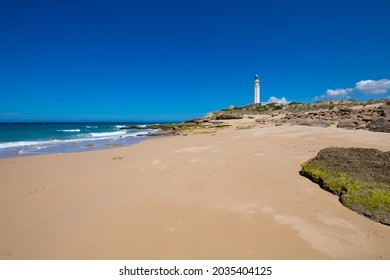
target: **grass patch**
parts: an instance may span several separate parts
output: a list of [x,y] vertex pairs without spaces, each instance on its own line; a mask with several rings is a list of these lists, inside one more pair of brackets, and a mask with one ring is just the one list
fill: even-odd
[[195,131],[191,133],[195,135],[206,134],[214,134],[217,132],[214,130],[201,130],[199,131]]
[[230,127],[232,125],[226,124],[216,124],[218,125],[214,125],[207,127],[210,128],[222,129]]
[[347,175],[346,173],[336,171],[325,167],[318,162],[314,162],[310,160],[302,164],[301,174],[314,182],[320,185],[320,187],[338,196],[341,203],[345,206],[359,213],[369,217],[376,221],[381,222],[390,226],[390,190],[382,187],[380,183],[370,182],[365,182]]

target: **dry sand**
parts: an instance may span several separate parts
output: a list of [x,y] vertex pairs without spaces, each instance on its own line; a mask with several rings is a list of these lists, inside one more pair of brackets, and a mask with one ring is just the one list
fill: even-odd
[[47,155],[0,160],[0,259],[390,259],[390,227],[376,223],[342,206],[334,196],[298,174],[301,163],[316,155],[319,150],[329,146],[377,148],[381,150],[390,150],[390,134],[337,129],[296,126],[262,127],[257,126],[250,129],[224,129],[213,135],[193,135],[151,139],[130,147],[82,153]]

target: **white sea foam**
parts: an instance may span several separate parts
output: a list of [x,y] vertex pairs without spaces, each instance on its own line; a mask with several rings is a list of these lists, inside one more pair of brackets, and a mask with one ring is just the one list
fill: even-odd
[[49,146],[35,146],[33,147],[32,147],[28,150],[23,149],[18,152],[20,154],[27,154],[36,152],[43,149],[47,148]]
[[21,147],[28,146],[38,145],[43,142],[41,141],[20,141],[16,142],[12,142],[0,143],[0,149],[9,148]]
[[148,130],[145,130],[137,132],[129,133],[126,134],[126,136],[131,137],[141,136],[145,136],[151,132],[155,132],[158,130],[152,129]]
[[127,126],[125,125],[116,125],[115,127],[119,129]]
[[85,127],[89,129],[93,128],[97,128],[97,126],[87,126]]
[[46,148],[50,146],[71,143],[79,143],[91,141],[95,141],[111,139],[116,139],[121,136],[126,137],[146,136],[150,132],[157,131],[155,130],[144,130],[140,131],[131,133],[127,133],[127,131],[123,131],[105,132],[99,133],[81,134],[77,135],[77,138],[67,139],[55,139],[39,141],[24,141],[10,142],[0,143],[0,149],[24,148],[18,153],[22,154],[31,152],[31,150],[37,150]]
[[66,130],[57,130],[57,132],[80,132],[80,129],[68,129]]
[[113,132],[109,132],[95,133],[93,133],[89,134],[94,137],[100,137],[98,138],[107,137],[121,136],[126,134],[128,132],[124,131],[117,131]]
[[93,133],[89,134],[93,137],[100,137],[98,138],[107,137],[111,137],[125,135],[126,133],[126,131],[116,131],[112,132],[105,132]]

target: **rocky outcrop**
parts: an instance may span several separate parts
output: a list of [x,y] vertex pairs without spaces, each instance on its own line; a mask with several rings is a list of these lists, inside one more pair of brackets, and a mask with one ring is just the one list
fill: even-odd
[[[130,126],[119,128],[123,130],[129,129],[146,130],[150,131],[146,136],[165,136],[188,135],[189,133],[200,134],[215,133],[217,130],[226,128],[231,126],[222,122],[203,119],[194,119],[183,123],[165,124],[157,124],[142,126]],[[142,136],[145,136],[143,133]]]
[[320,151],[316,157],[303,164],[300,174],[319,184],[321,188],[330,192],[338,196],[341,203],[352,210],[373,220],[390,226],[390,151],[384,152],[375,149],[353,148],[327,148]]
[[223,120],[238,119],[242,119],[243,117],[244,116],[234,115],[226,114],[222,114],[220,115],[215,115],[214,119],[217,120]]
[[261,125],[271,125],[280,126],[288,124],[297,125],[321,127],[336,126],[340,128],[353,130],[362,129],[378,132],[385,132],[390,133],[390,101],[380,100],[375,100],[364,103],[360,103],[352,100],[345,100],[341,101],[332,101],[318,102],[313,104],[291,103],[287,105],[271,104],[262,105],[260,104],[254,104],[243,107],[236,107],[231,106],[230,109],[225,109],[215,112],[208,113],[203,117],[190,120],[183,123],[173,124],[162,124],[143,126],[134,126],[122,127],[121,129],[143,129],[158,130],[150,132],[149,136],[175,135],[186,134],[189,130],[216,128],[223,126],[224,121],[247,118],[248,120],[252,120]]
[[335,125],[339,128],[350,129],[367,129],[371,131],[390,133],[390,105],[382,105],[378,107],[361,108],[357,109],[351,108],[336,108],[328,110],[323,110],[308,112],[302,112],[286,113],[285,117],[280,120],[283,122],[297,125],[320,126],[324,126]]
[[311,126],[323,127],[334,126],[345,129],[366,129],[378,132],[390,132],[390,101],[382,100],[373,100],[366,102],[360,102],[353,100],[328,101],[318,102],[310,104],[298,103],[293,102],[287,105],[271,103],[267,104],[253,104],[242,107],[231,106],[229,109],[225,109],[215,112],[209,113],[201,119],[205,121],[236,119],[240,119],[244,116],[249,119],[254,119],[258,124],[282,125],[287,124]]
[[358,123],[356,121],[350,120],[344,120],[340,121],[337,125],[338,128],[351,129],[353,129],[357,127]]

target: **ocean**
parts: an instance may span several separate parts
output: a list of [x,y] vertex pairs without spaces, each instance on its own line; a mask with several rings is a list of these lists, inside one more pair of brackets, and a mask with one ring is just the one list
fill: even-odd
[[125,126],[136,125],[140,127],[156,123],[135,123],[117,122],[113,123],[101,122],[27,122],[4,122],[0,124],[0,158],[56,153],[63,153],[87,151],[127,146],[132,145],[148,138],[146,135],[153,130],[143,129],[121,130],[120,128]]

